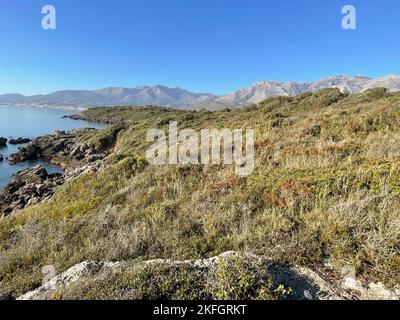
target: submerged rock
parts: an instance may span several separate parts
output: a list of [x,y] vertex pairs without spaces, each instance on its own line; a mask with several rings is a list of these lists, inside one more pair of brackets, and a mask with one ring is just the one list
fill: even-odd
[[13,145],[22,144],[29,143],[31,140],[27,138],[22,138],[20,137],[16,139],[9,139],[8,143]]
[[0,147],[2,147],[6,146],[8,140],[6,138],[0,137]]
[[4,158],[2,154],[0,152],[0,162],[4,160]]

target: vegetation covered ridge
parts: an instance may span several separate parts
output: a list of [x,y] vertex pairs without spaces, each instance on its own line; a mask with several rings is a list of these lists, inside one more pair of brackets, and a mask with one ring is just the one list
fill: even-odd
[[[208,258],[230,250],[248,252],[267,257],[277,263],[304,266],[338,276],[343,267],[354,266],[361,283],[380,282],[393,289],[400,283],[400,93],[390,93],[385,89],[377,88],[358,94],[343,94],[337,89],[327,89],[312,93],[308,92],[294,97],[277,97],[240,109],[214,111],[188,111],[151,107],[118,107],[89,109],[81,114],[88,120],[105,119],[119,129],[89,133],[81,138],[81,144],[95,145],[107,140],[108,136],[118,132],[113,150],[106,160],[110,165],[101,171],[84,174],[60,187],[50,201],[33,206],[0,220],[0,291],[18,296],[41,286],[43,266],[53,265],[57,271],[62,272],[84,261],[141,261],[160,258],[179,260]],[[147,130],[154,128],[166,129],[170,121],[177,121],[180,128],[200,130],[204,128],[251,128],[255,130],[255,170],[251,176],[237,177],[232,166],[151,166],[145,160]],[[91,286],[90,297],[101,299],[106,288]],[[148,282],[139,277],[135,275],[135,281]],[[78,299],[80,290],[74,289],[74,293]]]

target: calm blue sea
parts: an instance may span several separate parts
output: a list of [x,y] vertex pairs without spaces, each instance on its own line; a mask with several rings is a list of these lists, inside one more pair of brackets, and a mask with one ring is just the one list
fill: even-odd
[[[32,139],[39,136],[45,135],[55,130],[63,130],[67,131],[73,129],[90,127],[100,129],[106,127],[106,125],[62,118],[65,115],[70,115],[77,112],[72,110],[62,109],[47,109],[28,107],[19,107],[0,105],[0,137],[11,138],[16,138],[20,137]],[[5,158],[10,154],[16,152],[21,145],[17,146],[9,145],[5,148],[0,147],[0,153],[4,155],[4,161],[0,163],[0,188],[4,186],[16,172],[40,164],[44,164],[49,172],[60,172],[59,168],[46,164],[40,161],[35,161],[19,164],[13,166],[9,165]]]

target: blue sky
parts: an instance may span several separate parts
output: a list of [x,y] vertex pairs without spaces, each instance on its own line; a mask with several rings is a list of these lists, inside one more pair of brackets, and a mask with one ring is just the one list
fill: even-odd
[[[141,1],[131,0],[0,0],[0,93],[19,92],[26,94],[47,93],[62,89],[95,89],[110,86],[124,86],[129,87],[159,84],[182,87],[197,92],[227,93],[260,80],[295,81],[313,81],[325,76],[343,74],[377,76],[400,73],[400,0],[324,0],[146,0]],[[41,28],[41,8],[47,4],[55,5],[57,12],[57,30],[45,31]],[[341,25],[341,8],[348,3],[357,8],[357,30],[342,30]]]

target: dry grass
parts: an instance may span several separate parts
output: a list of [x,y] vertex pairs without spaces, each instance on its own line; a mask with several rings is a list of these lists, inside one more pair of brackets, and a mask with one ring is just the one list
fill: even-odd
[[[318,267],[327,262],[336,270],[347,264],[355,266],[361,277],[371,281],[382,281],[391,286],[400,284],[400,150],[400,94],[389,94],[379,89],[356,95],[344,95],[335,89],[305,94],[292,98],[273,98],[241,110],[209,112],[179,111],[156,108],[130,108],[96,109],[87,112],[88,116],[114,118],[124,128],[118,134],[115,151],[110,160],[113,166],[97,174],[85,175],[60,188],[51,202],[30,208],[0,221],[0,291],[21,294],[39,285],[42,277],[41,267],[52,263],[60,272],[84,260],[110,260],[114,261],[159,258],[186,259],[209,257],[228,250],[244,250],[271,257],[278,262]],[[256,168],[253,174],[246,178],[236,176],[231,166],[149,166],[142,160],[146,149],[145,136],[149,128],[166,126],[170,120],[177,120],[182,128],[254,128],[256,133]],[[76,288],[68,297],[103,297],[107,286],[99,285],[98,289],[83,293]],[[87,136],[88,143],[96,140]]]

